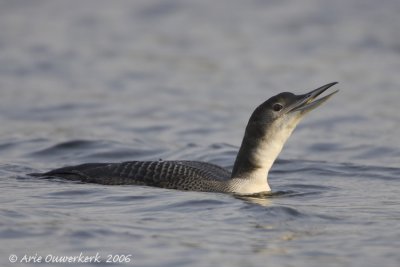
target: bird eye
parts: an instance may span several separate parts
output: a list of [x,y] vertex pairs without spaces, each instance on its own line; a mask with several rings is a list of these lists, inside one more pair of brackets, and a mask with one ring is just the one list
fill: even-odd
[[277,103],[275,103],[272,107],[274,111],[278,112],[282,110],[283,108],[283,106],[281,104]]

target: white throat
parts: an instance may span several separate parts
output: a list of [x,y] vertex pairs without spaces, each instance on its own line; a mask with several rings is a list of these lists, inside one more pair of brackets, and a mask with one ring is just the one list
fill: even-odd
[[263,192],[271,190],[268,181],[268,174],[274,162],[278,156],[287,140],[290,136],[297,123],[296,121],[292,123],[286,124],[282,127],[277,127],[273,129],[269,129],[262,138],[255,138],[246,133],[244,138],[236,160],[231,179],[229,182],[229,190],[238,194],[251,194]]

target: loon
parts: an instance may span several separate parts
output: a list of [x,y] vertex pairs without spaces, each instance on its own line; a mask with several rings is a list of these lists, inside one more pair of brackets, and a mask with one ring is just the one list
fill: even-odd
[[305,114],[319,106],[331,97],[337,90],[319,99],[316,98],[338,82],[332,82],[316,89],[306,94],[298,95],[287,92],[281,93],[272,97],[257,107],[252,114],[246,127],[244,137],[231,172],[219,166],[205,162],[193,161],[133,161],[118,163],[88,163],[75,166],[64,167],[33,175],[43,177],[55,177],[89,183],[95,183],[107,185],[142,185],[181,190],[229,193],[239,195],[252,195],[271,191],[267,179],[269,170],[292,132]]

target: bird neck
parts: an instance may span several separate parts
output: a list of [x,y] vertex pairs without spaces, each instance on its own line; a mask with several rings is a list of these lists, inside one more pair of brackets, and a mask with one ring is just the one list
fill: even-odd
[[264,125],[255,125],[249,121],[242,143],[235,161],[231,176],[231,180],[239,180],[247,185],[252,190],[260,192],[270,190],[267,180],[268,173],[283,147],[286,141],[290,135],[293,129],[272,129],[275,127],[267,127]]

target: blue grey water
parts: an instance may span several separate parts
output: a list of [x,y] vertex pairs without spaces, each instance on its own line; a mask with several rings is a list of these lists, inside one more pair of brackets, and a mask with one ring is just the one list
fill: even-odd
[[[282,1],[197,0],[190,1],[168,0],[105,1],[5,0],[0,2],[0,266],[41,266],[48,256],[100,256],[102,261],[91,265],[106,265],[107,256],[130,255],[130,262],[114,263],[121,266],[316,266],[400,266],[400,49],[400,2],[396,0]],[[83,162],[118,162],[132,160],[180,159],[208,161],[231,169],[250,113],[256,106],[273,95],[283,91],[304,93],[332,81],[338,81],[339,94],[310,114],[297,128],[271,171],[269,181],[275,195],[263,198],[239,198],[224,194],[187,192],[140,186],[109,186],[32,178],[25,174]],[[42,263],[23,263],[23,256],[42,257]],[[54,265],[59,266],[80,266],[85,264],[77,262]]]

